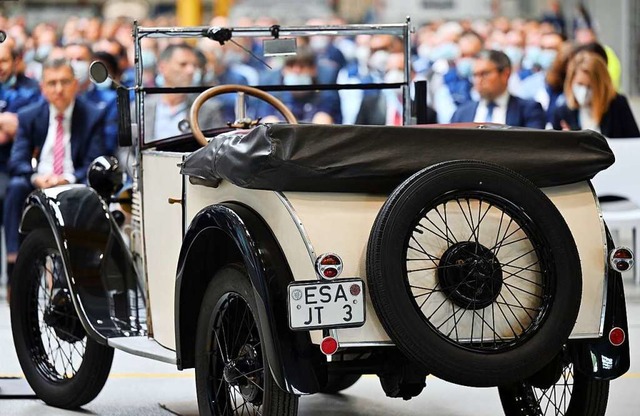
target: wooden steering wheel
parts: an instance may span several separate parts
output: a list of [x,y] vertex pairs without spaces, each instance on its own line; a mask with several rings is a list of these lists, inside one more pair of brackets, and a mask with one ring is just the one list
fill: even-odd
[[208,144],[210,138],[205,137],[199,125],[198,116],[199,111],[204,103],[208,100],[216,96],[228,93],[232,93],[241,92],[259,99],[268,103],[278,110],[284,117],[287,122],[291,124],[299,124],[293,113],[288,109],[284,103],[272,95],[259,89],[243,85],[231,84],[212,87],[202,92],[194,101],[190,110],[190,123],[193,134],[198,143],[204,146]]

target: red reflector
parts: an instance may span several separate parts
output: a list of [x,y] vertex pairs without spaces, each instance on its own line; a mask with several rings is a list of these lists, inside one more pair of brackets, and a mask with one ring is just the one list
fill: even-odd
[[614,327],[610,332],[609,335],[609,339],[610,343],[614,346],[619,346],[624,343],[626,337],[625,333],[622,329],[618,327]]
[[633,257],[632,253],[628,250],[623,248],[622,249],[618,249],[614,251],[613,256],[613,258],[620,259],[624,259],[628,260],[633,258]]
[[358,296],[360,294],[361,290],[360,286],[358,284],[354,284],[350,286],[350,294],[354,296]]
[[323,273],[324,277],[329,278],[333,278],[337,276],[338,274],[338,270],[332,267],[330,267],[325,269],[324,269],[322,273]]
[[334,338],[329,336],[324,338],[321,342],[320,348],[322,353],[326,355],[333,355],[338,349],[338,341]]
[[321,259],[320,264],[324,266],[332,266],[339,265],[341,262],[339,258],[337,256],[333,255],[326,255]]

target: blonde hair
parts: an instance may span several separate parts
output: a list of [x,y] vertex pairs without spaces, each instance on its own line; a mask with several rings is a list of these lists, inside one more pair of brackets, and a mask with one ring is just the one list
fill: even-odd
[[601,122],[603,116],[607,111],[612,100],[616,97],[617,93],[608,71],[606,62],[600,56],[595,53],[587,51],[582,51],[577,54],[570,60],[564,85],[564,92],[567,102],[568,107],[572,109],[577,109],[579,105],[573,93],[572,86],[574,79],[578,73],[585,73],[591,81],[591,116],[597,123]]

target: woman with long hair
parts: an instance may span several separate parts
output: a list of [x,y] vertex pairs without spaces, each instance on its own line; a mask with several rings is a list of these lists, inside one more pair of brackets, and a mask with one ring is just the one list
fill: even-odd
[[570,60],[564,85],[564,91],[566,103],[555,110],[552,123],[554,129],[576,130],[585,129],[595,130],[610,138],[640,137],[640,132],[626,97],[617,93],[607,69],[607,65],[604,59],[594,52],[581,51]]

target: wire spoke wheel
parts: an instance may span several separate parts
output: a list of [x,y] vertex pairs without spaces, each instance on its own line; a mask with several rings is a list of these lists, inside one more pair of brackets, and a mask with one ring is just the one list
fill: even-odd
[[554,276],[542,272],[550,268],[541,241],[536,237],[533,223],[512,203],[491,193],[462,191],[448,194],[420,214],[406,241],[406,284],[416,308],[428,324],[444,338],[477,351],[495,351],[509,348],[526,339],[544,319],[549,306],[544,301],[549,295]]
[[16,352],[27,381],[38,396],[49,405],[71,409],[79,407],[94,399],[98,395],[108,378],[113,358],[113,349],[102,345],[88,337],[76,311],[66,279],[63,258],[50,231],[45,229],[30,232],[22,244],[14,271],[17,278],[12,280],[11,322]]
[[479,161],[450,161],[426,168],[406,180],[391,194],[381,209],[373,225],[367,248],[367,279],[373,305],[383,327],[402,352],[438,377],[454,383],[481,387],[509,384],[532,375],[559,353],[571,332],[579,310],[581,294],[581,266],[573,237],[561,214],[550,199],[530,181],[507,168]]
[[510,416],[605,416],[608,397],[609,381],[596,380],[576,372],[571,357],[566,348],[561,355],[560,367],[555,381],[551,385],[541,386],[531,379],[518,382],[511,385],[499,387],[499,392],[505,415]]
[[57,382],[72,378],[76,375],[83,360],[86,349],[86,335],[72,305],[68,289],[64,288],[61,256],[57,252],[49,251],[33,263],[33,291],[29,316],[34,348],[34,358],[36,365],[43,377],[52,382]]
[[273,415],[295,415],[297,411],[297,397],[279,389],[266,367],[253,290],[244,271],[240,266],[231,265],[218,272],[207,289],[200,313],[196,343],[196,383],[200,414],[209,415]]

